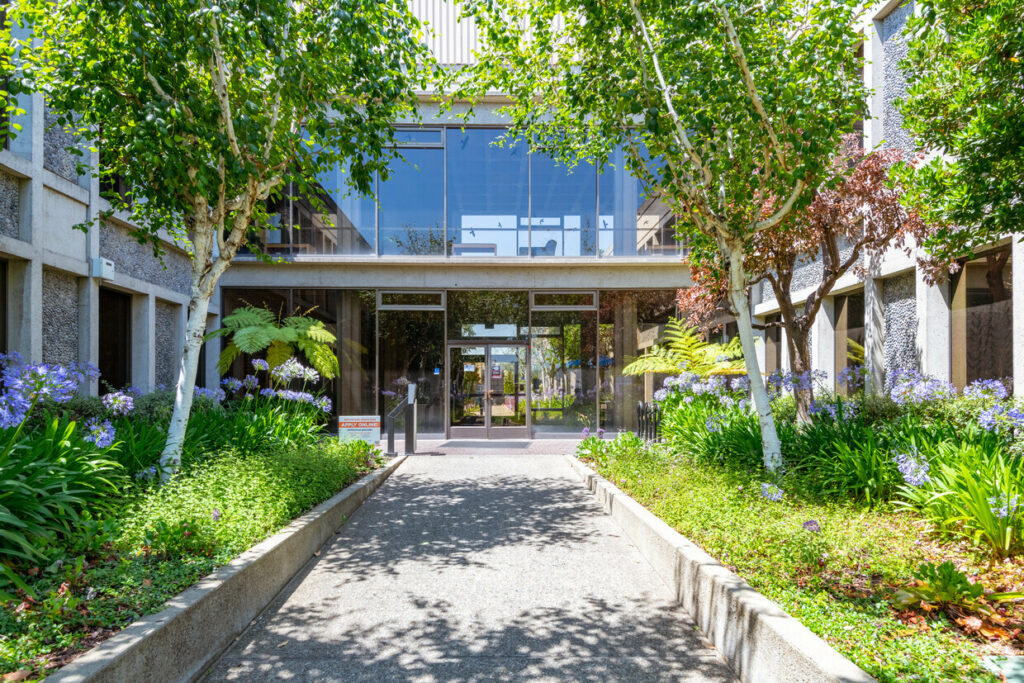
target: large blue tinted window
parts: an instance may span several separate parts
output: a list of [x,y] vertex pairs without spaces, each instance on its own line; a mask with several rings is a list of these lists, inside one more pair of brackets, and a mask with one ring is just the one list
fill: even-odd
[[400,150],[403,159],[392,162],[388,179],[379,183],[380,253],[386,255],[404,254],[423,255],[443,255],[445,251],[444,208],[444,150],[439,148],[408,148]]
[[[376,253],[375,203],[372,197],[359,196],[348,185],[348,171],[343,168],[337,168],[329,172],[319,175],[317,179],[324,193],[322,205],[315,208],[310,219],[312,233],[317,239],[306,239],[301,243],[306,252],[348,255]],[[318,211],[326,211],[327,215],[317,217]],[[303,221],[301,215],[297,220],[300,225]]]
[[599,177],[599,251],[602,256],[673,256],[679,254],[679,244],[675,238],[675,217],[663,200],[654,192],[648,190],[626,167],[626,155],[622,149],[617,149],[610,157]]
[[595,167],[583,161],[570,169],[545,155],[536,152],[531,155],[531,254],[537,256],[591,256],[595,254],[598,240],[596,215],[597,201],[597,180]]
[[524,256],[529,254],[529,211],[528,207],[529,157],[525,143],[497,145],[505,131],[492,129],[447,129],[448,228],[449,253],[453,255],[494,256]]

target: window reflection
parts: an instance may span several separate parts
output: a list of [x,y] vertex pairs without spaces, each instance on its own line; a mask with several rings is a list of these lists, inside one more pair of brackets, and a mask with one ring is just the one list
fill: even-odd
[[499,129],[447,129],[448,223],[449,253],[454,256],[515,256],[529,254],[529,210],[528,199],[529,173],[527,145],[521,142],[497,144],[506,131]]
[[571,169],[540,153],[534,152],[531,156],[531,225],[530,248],[522,247],[518,250],[520,256],[590,256],[595,255],[597,246],[596,196],[597,188],[595,167],[583,161]]
[[952,324],[952,371],[954,384],[960,387],[979,379],[1013,379],[1013,335],[1012,274],[1011,249],[1007,246],[966,262],[953,279]]
[[536,433],[567,433],[578,434],[583,428],[595,431],[599,387],[598,383],[596,311],[534,312],[532,314],[531,339],[531,369],[530,374],[532,422]]
[[401,150],[402,160],[395,160],[391,165],[389,178],[379,183],[380,254],[443,255],[446,251],[444,227],[444,150],[439,148],[407,148]]

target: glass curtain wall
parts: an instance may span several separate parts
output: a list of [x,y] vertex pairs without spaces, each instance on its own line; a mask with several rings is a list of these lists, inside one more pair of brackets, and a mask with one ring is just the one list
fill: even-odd
[[377,339],[379,347],[378,384],[380,391],[380,415],[384,418],[406,395],[410,383],[417,383],[417,432],[422,435],[429,434],[438,435],[445,432],[444,415],[445,379],[444,372],[445,332],[445,311],[443,303],[435,306],[397,303],[383,304],[385,293],[379,292],[381,302],[377,318]]
[[624,150],[615,150],[602,170],[585,161],[570,168],[521,141],[507,141],[504,128],[435,126],[395,129],[398,157],[391,164],[387,178],[373,178],[373,196],[359,196],[349,187],[350,173],[344,166],[323,173],[307,188],[290,185],[268,201],[269,220],[252,239],[255,250],[279,256],[338,255],[512,257],[593,257],[678,256],[674,215],[655,193],[648,192],[627,168]]
[[954,384],[960,388],[978,379],[1001,379],[1009,385],[1013,378],[1013,325],[1011,248],[1007,246],[966,262],[952,280],[952,372]]
[[526,143],[502,141],[505,131],[501,129],[447,129],[448,234],[451,242],[449,254],[453,256],[529,256],[529,151]]
[[532,423],[534,434],[579,434],[584,428],[595,432],[597,427],[597,409],[600,398],[597,313],[596,292],[584,294],[582,300],[573,295],[544,294],[539,292],[534,294],[530,317],[530,380]]
[[660,341],[669,318],[677,315],[676,290],[609,291],[601,291],[599,347],[601,414],[601,427],[608,430],[636,430],[636,407],[638,402],[652,401],[654,391],[661,387],[665,376],[650,374],[641,376],[625,375],[622,371],[627,364]]
[[863,292],[835,297],[835,362],[836,391],[845,392],[848,388],[838,382],[839,375],[845,368],[864,365],[865,361],[864,296]]

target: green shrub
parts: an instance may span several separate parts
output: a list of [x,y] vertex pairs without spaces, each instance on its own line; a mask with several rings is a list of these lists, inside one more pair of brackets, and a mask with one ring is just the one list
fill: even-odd
[[158,462],[166,441],[167,431],[167,423],[144,420],[133,415],[117,420],[114,424],[120,446],[116,452],[117,459],[128,472],[133,474],[142,471]]
[[907,482],[900,490],[906,505],[916,508],[931,521],[940,532],[965,537],[986,550],[997,559],[1024,551],[1024,467],[1019,459],[1006,457],[1001,449],[988,449],[972,444],[947,444],[940,445],[927,468],[927,476],[916,482]]
[[221,551],[240,552],[263,538],[315,504],[332,495],[375,461],[380,453],[366,443],[340,443],[331,441],[278,452],[247,455],[231,450],[192,466],[165,485],[145,493],[124,516],[118,546],[128,552],[153,552],[169,556],[206,553],[215,547]]
[[320,439],[323,421],[323,412],[311,405],[292,401],[249,399],[223,405],[207,402],[194,410],[190,418],[183,449],[183,463],[199,462],[210,454],[226,449],[251,450],[286,450],[308,446]]
[[113,505],[125,480],[123,468],[109,457],[109,449],[99,449],[83,439],[76,429],[76,423],[52,416],[43,431],[27,432],[15,428],[0,431],[0,596],[6,583],[25,587],[15,571],[16,567],[46,559],[48,553],[59,540],[74,535],[76,524],[83,510],[101,511]]

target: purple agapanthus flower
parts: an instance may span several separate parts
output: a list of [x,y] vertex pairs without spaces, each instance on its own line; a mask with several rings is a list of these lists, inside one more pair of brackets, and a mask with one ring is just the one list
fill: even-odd
[[96,418],[92,418],[86,422],[84,426],[85,430],[83,437],[84,440],[94,444],[97,448],[104,449],[108,448],[114,443],[116,436],[114,428],[109,420],[100,421]]
[[195,397],[209,400],[215,403],[223,401],[226,397],[224,390],[218,387],[210,389],[208,388],[195,388],[194,393]]
[[252,360],[252,366],[255,371],[269,371],[269,363],[265,359],[261,359],[257,358]]
[[590,437],[590,432],[589,427],[584,427],[581,432],[581,438],[585,439]]
[[332,409],[332,402],[330,398],[326,396],[322,396],[316,399],[312,404],[325,413],[330,413]]
[[904,480],[908,485],[916,487],[923,486],[931,481],[929,474],[930,465],[927,459],[917,451],[915,446],[909,452],[903,453],[898,453],[893,456],[893,460]]
[[134,398],[132,394],[124,391],[117,391],[106,394],[101,398],[104,406],[112,415],[120,417],[130,414],[134,408]]
[[721,415],[713,414],[706,419],[705,426],[708,432],[716,433],[720,431],[724,417]]
[[965,387],[963,391],[963,396],[967,398],[977,399],[992,398],[1001,400],[1008,398],[1008,393],[1005,385],[1000,380],[992,379],[980,379],[972,382]]
[[1005,519],[1015,515],[1020,505],[1020,496],[1016,495],[1010,496],[1001,493],[999,496],[991,497],[987,500],[993,514],[1000,519]]
[[211,515],[212,521],[216,522],[220,520],[221,516],[221,514],[219,510],[218,509],[214,509]]
[[234,377],[227,377],[220,381],[226,392],[235,393],[241,389],[242,385],[242,381]]
[[260,390],[259,395],[265,398],[274,398],[277,392],[272,388],[265,388]]
[[784,495],[784,491],[777,485],[770,483],[762,483],[761,488],[761,496],[767,500],[774,502],[780,502]]
[[813,533],[820,533],[822,529],[819,522],[816,520],[811,519],[806,521],[801,525],[803,529]]
[[258,378],[251,374],[245,376],[241,382],[242,386],[249,391],[255,390],[259,386],[259,382]]

